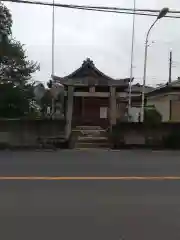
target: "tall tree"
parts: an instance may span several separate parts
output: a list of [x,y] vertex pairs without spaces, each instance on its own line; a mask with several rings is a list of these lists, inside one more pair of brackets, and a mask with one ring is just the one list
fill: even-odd
[[39,68],[38,64],[35,62],[27,60],[27,57],[23,48],[23,45],[19,42],[13,39],[8,39],[4,42],[3,46],[4,45],[3,49],[4,49],[2,57],[1,55],[0,74],[0,79],[1,83],[7,83],[11,82],[15,85],[23,85],[27,83],[31,78],[31,74],[37,71]]
[[32,88],[29,84],[29,80],[31,80],[31,74],[39,70],[39,66],[36,62],[28,60],[24,47],[21,43],[13,38],[12,33],[12,23],[13,23],[11,14],[8,8],[0,1],[0,85],[1,83],[0,90],[1,99],[0,110],[0,116],[2,116],[2,110],[7,113],[5,115],[13,117],[14,114],[16,117],[26,115],[30,106],[31,101],[33,96],[32,95]]

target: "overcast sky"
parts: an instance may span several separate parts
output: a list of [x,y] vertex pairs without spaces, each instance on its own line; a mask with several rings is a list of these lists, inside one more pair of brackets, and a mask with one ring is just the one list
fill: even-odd
[[[97,68],[112,77],[117,78],[130,77],[130,61],[131,45],[132,23],[132,15],[117,14],[93,12],[60,8],[56,8],[55,13],[55,73],[59,76],[65,76],[81,66],[83,60],[89,57],[93,60]],[[51,71],[51,35],[52,11],[51,7],[34,5],[11,3],[5,3],[11,11],[13,19],[13,35],[24,44],[26,45],[27,52],[29,59],[40,62],[40,72],[35,75],[35,78],[44,82],[50,79]],[[168,78],[168,60],[169,50],[173,49],[173,70],[172,68],[173,81],[180,75],[180,19],[168,19],[163,18],[157,23],[150,36],[150,46],[148,50],[147,80],[148,84],[154,85],[160,83],[167,82]],[[135,31],[135,46],[133,67],[133,74],[137,82],[142,83],[144,54],[144,49],[145,35],[149,26],[153,21],[155,17],[136,16]],[[113,0],[109,1],[105,0],[56,0],[57,3],[76,4],[84,4],[124,7],[133,7],[133,0]],[[164,7],[180,10],[180,0],[153,0],[149,1],[141,0],[136,0],[136,8],[145,8],[160,9]]]

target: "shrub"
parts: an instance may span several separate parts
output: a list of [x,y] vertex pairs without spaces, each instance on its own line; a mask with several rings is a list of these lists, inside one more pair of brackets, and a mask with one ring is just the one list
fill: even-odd
[[150,125],[157,125],[161,123],[162,121],[162,116],[157,110],[154,106],[150,108],[145,108],[144,115],[144,120],[145,124]]
[[164,141],[164,145],[166,148],[175,149],[180,149],[180,131],[174,130],[172,130],[169,135],[165,137],[163,143]]

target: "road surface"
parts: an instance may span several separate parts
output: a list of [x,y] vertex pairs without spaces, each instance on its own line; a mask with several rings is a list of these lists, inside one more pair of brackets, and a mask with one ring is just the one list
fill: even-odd
[[[122,151],[105,151],[101,150],[79,151],[73,150],[69,151],[45,152],[13,152],[5,151],[0,153],[0,233],[1,239],[16,239],[20,240],[39,239],[61,239],[65,240],[76,239],[81,240],[100,239],[107,240],[112,239],[139,240],[180,239],[180,152]],[[82,177],[75,180],[71,177]],[[44,177],[44,179],[39,180],[39,177]],[[100,180],[99,177],[105,177]]]

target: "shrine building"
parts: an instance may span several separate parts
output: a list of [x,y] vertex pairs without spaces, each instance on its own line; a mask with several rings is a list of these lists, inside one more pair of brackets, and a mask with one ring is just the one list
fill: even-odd
[[83,125],[100,126],[106,128],[115,124],[117,120],[122,119],[126,116],[127,112],[128,96],[128,90],[129,86],[130,78],[118,79],[114,79],[104,74],[104,73],[97,69],[93,62],[88,58],[83,62],[82,66],[69,75],[64,77],[52,76],[53,81],[61,83],[64,87],[64,99],[65,111],[66,119],[68,127],[68,133],[70,133],[73,125],[79,126]]

